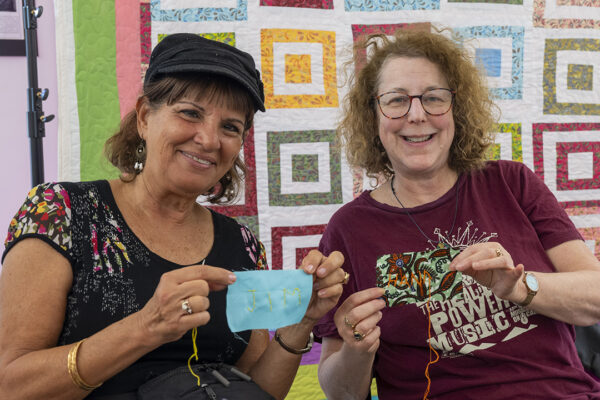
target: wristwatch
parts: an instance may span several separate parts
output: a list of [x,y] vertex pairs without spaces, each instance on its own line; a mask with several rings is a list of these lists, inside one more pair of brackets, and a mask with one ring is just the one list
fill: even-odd
[[527,291],[527,297],[523,302],[518,305],[524,307],[530,304],[533,298],[537,293],[539,289],[539,284],[537,279],[533,273],[525,272],[523,278],[523,283],[525,284]]

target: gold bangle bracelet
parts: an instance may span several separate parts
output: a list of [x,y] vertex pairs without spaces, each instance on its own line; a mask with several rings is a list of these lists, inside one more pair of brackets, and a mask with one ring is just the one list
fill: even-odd
[[94,390],[102,385],[102,381],[99,385],[91,385],[85,382],[81,377],[78,370],[77,363],[77,357],[79,348],[85,339],[82,339],[73,346],[71,348],[68,354],[67,367],[68,365],[68,372],[74,384],[83,390],[88,391]]

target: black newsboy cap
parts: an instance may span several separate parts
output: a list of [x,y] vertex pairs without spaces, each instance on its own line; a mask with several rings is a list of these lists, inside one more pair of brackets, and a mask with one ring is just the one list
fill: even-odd
[[157,44],[153,50],[150,58],[149,67],[144,78],[144,87],[165,75],[182,72],[203,72],[225,76],[236,81],[249,91],[254,101],[256,108],[265,112],[263,83],[260,78],[260,72],[256,70],[254,60],[251,55],[236,48],[223,43],[207,39],[195,34],[182,33],[168,35]]

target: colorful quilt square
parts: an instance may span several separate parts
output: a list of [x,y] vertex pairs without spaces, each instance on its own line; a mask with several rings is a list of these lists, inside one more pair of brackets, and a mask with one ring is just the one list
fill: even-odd
[[488,83],[492,95],[498,99],[508,100],[521,99],[523,95],[523,65],[524,43],[524,27],[518,26],[474,26],[470,27],[461,27],[452,29],[460,39],[475,39],[475,53],[472,58],[476,59],[477,49],[481,49],[484,53],[491,54],[492,50],[496,50],[493,54],[499,55],[499,58],[494,58],[495,62],[499,62],[499,73],[497,76],[488,73]]
[[[262,77],[264,83],[265,99],[265,107],[270,108],[299,108],[322,107],[338,107],[338,101],[336,66],[336,55],[335,32],[288,29],[262,29],[261,34],[261,55]],[[275,70],[275,68],[288,68],[285,59],[291,55],[310,55],[310,83],[290,83],[285,80],[290,75],[284,71]]]
[[496,77],[500,77],[501,73],[501,57],[502,53],[501,49],[497,49],[477,48],[475,54],[476,62],[484,66],[487,76]]
[[[267,147],[269,186],[269,201],[271,206],[292,206],[316,204],[342,204],[342,199],[340,167],[341,163],[341,155],[339,149],[334,145],[335,131],[329,130],[321,131],[267,132]],[[312,175],[319,178],[306,181],[295,181],[293,177],[293,155],[303,155],[316,156],[316,164],[317,170]]]
[[[532,125],[533,141],[534,169],[537,175],[543,180],[559,201],[566,209],[573,208],[595,208],[600,206],[600,188],[595,187],[599,178],[598,157],[596,153],[598,149],[598,138],[600,134],[600,123],[540,123]],[[586,168],[593,173],[584,175],[577,171],[582,168]],[[591,160],[585,153],[593,153]]]
[[600,189],[600,142],[560,142],[556,144],[557,170],[557,180],[556,184],[557,190],[575,190]]
[[[600,29],[600,14],[594,9],[600,7],[598,2],[594,0],[533,0],[533,26],[554,29]],[[590,18],[590,16],[595,16],[595,18]]]
[[592,77],[589,81],[600,81],[600,39],[546,39],[544,55],[544,70],[543,74],[544,80],[543,88],[544,96],[543,110],[544,114],[581,115],[600,115],[600,92],[591,90],[573,88],[573,78],[571,73],[571,87],[569,81],[569,66],[575,64],[586,66],[585,71],[592,73]]
[[333,0],[261,0],[259,5],[263,6],[290,7],[304,8],[327,9],[334,9]]
[[319,182],[319,158],[318,154],[292,154],[292,182]]
[[345,10],[351,12],[367,12],[388,11],[411,10],[438,10],[440,7],[440,0],[344,0]]
[[312,82],[311,77],[311,54],[285,54],[285,83],[294,83],[299,84]]
[[589,91],[593,90],[593,81],[594,65],[568,64],[567,81],[567,89],[574,90],[585,90]]
[[151,16],[152,21],[187,22],[214,21],[240,21],[247,20],[247,0],[150,0]]
[[298,256],[304,254],[305,249],[317,248],[322,235],[327,224],[322,225],[299,226],[283,227],[272,227],[271,232],[272,255],[271,262],[271,269],[279,270],[280,269],[296,269],[300,264],[303,259],[298,259]]
[[496,128],[496,134],[495,144],[489,149],[488,159],[497,160],[502,159],[523,162],[522,136],[520,123],[499,123]]

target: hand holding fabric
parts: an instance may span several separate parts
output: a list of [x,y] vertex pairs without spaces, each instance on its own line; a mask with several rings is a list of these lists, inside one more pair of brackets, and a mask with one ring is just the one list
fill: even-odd
[[344,261],[343,255],[337,251],[332,252],[327,258],[318,250],[312,250],[302,261],[301,268],[307,273],[313,275],[313,290],[309,304],[304,317],[315,323],[337,304],[343,290],[342,286],[345,280],[345,272],[340,268]]
[[235,281],[236,277],[232,272],[224,269],[207,265],[193,265],[164,273],[153,295],[143,308],[138,313],[141,327],[149,333],[148,338],[156,341],[155,346],[180,339],[189,330],[195,327],[205,325],[210,321],[210,314],[209,310],[210,304],[208,297],[210,292],[222,290]]
[[450,270],[457,270],[470,276],[474,279],[481,285],[489,288],[497,296],[502,299],[517,302],[524,300],[515,297],[517,293],[517,286],[520,281],[524,271],[524,267],[521,263],[515,267],[511,255],[500,243],[494,242],[486,242],[469,246],[458,255],[454,259],[449,266]]

